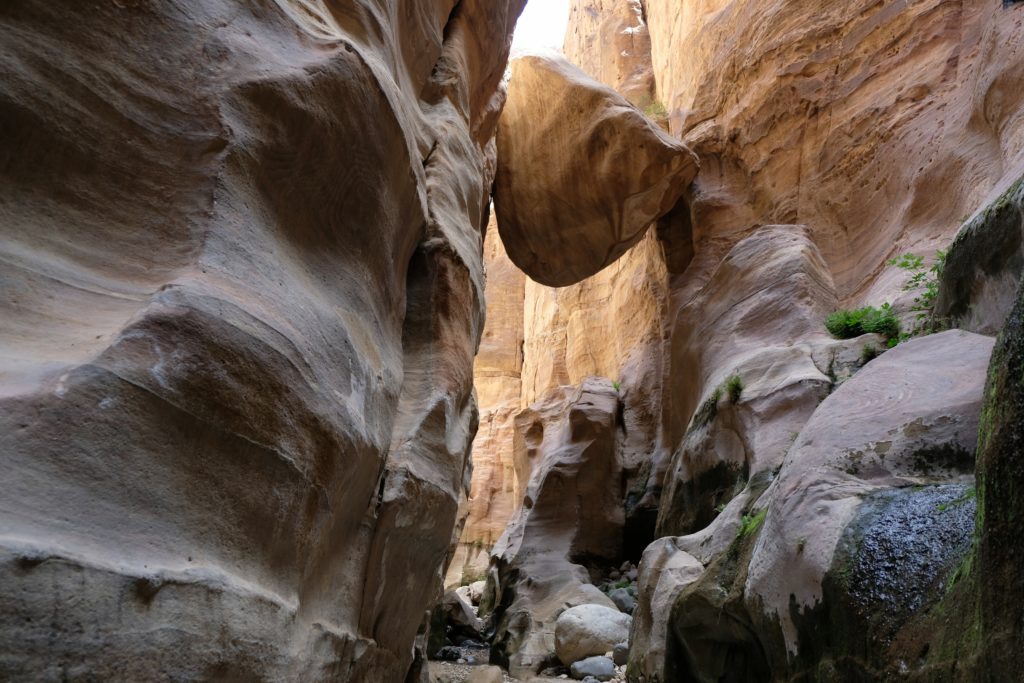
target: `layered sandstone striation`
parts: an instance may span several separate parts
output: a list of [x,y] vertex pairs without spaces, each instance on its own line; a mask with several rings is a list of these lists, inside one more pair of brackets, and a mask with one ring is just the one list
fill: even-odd
[[406,3],[208,2],[195,3],[17,2],[0,9],[0,124],[6,141],[0,157],[0,250],[5,294],[0,299],[0,420],[5,482],[0,509],[1,678],[400,681],[417,677],[412,644],[441,577],[477,420],[471,369],[484,307],[481,240],[494,166],[494,138],[509,36],[523,1]]
[[594,79],[613,88],[632,103],[643,109],[651,106],[654,101],[654,74],[652,65],[650,36],[645,19],[645,10],[641,0],[571,0],[570,13],[564,47],[566,58]]
[[445,585],[464,584],[482,577],[488,568],[490,549],[502,534],[507,523],[522,499],[526,481],[519,476],[516,464],[516,417],[521,409],[521,376],[524,358],[523,336],[524,332],[523,306],[526,277],[507,257],[492,215],[484,242],[486,318],[479,349],[474,365],[474,379],[480,410],[479,428],[472,445],[473,462],[471,482],[463,527],[445,578]]
[[894,290],[894,276],[878,270],[886,258],[903,251],[931,252],[945,245],[964,217],[974,212],[1002,178],[1019,177],[1024,140],[1020,50],[1024,47],[1019,6],[973,0],[964,4],[939,0],[910,4],[869,0],[826,5],[806,0],[649,0],[645,4],[657,93],[670,115],[671,131],[698,153],[703,171],[692,198],[695,239],[734,238],[754,226],[767,223],[808,224],[833,275],[840,299],[884,297]]

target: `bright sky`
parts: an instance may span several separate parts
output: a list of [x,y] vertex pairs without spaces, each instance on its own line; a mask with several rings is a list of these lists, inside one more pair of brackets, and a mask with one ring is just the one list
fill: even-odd
[[514,52],[540,50],[553,48],[561,51],[569,13],[569,0],[529,0],[518,21],[514,35],[512,48]]

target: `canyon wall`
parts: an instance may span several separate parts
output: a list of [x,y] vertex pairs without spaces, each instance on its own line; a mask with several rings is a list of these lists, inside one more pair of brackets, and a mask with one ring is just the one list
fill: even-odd
[[[625,252],[607,234],[633,239],[635,229],[578,228],[572,221],[502,220],[501,187],[498,183],[498,227],[506,244],[531,245],[526,254],[509,247],[514,262],[554,289],[528,280],[525,287],[520,406],[526,413],[555,387],[581,384],[588,375],[611,378],[621,400],[616,441],[623,481],[618,504],[626,511],[621,558],[657,535],[644,554],[629,673],[630,680],[761,680],[808,676],[871,680],[901,672],[927,681],[955,679],[955,657],[927,632],[947,602],[938,586],[955,584],[972,556],[974,453],[992,338],[955,330],[886,351],[887,337],[872,334],[838,341],[825,332],[824,318],[837,307],[891,302],[906,332],[920,325],[907,273],[886,263],[903,252],[922,254],[928,267],[965,222],[942,283],[934,328],[955,325],[991,336],[1002,327],[1021,277],[1019,179],[1024,172],[1022,8],[1014,3],[868,1],[833,7],[802,0],[763,3],[740,0],[578,0],[572,3],[565,52],[572,62],[612,87],[696,153],[701,171],[677,205],[657,210],[657,225]],[[544,662],[550,598],[564,596],[542,582],[543,599],[517,595],[500,610],[498,657],[527,668]],[[532,568],[501,542],[495,555],[499,587],[522,586]],[[547,452],[551,435],[525,419],[513,429],[519,461]],[[571,600],[601,601],[579,574]],[[505,535],[522,540],[527,522],[512,520]],[[615,260],[594,275],[591,253]],[[523,519],[546,517],[530,497]],[[543,527],[534,525],[533,549],[543,553]],[[486,461],[493,446],[484,443],[477,456]],[[584,194],[563,190],[565,203]],[[1000,637],[1018,637],[1005,623]],[[966,645],[965,662],[980,650]],[[521,477],[542,471],[520,466]]]
[[7,680],[285,680],[412,681],[426,675],[413,643],[440,583],[477,420],[471,370],[484,312],[482,242],[495,164],[494,135],[511,32],[524,0],[441,2],[92,2],[22,1],[0,7],[0,127],[5,141],[0,157],[0,320],[0,441],[5,473],[0,502],[0,678]]

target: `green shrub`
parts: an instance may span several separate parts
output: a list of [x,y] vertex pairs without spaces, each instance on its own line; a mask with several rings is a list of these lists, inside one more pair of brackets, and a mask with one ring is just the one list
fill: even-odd
[[759,511],[751,515],[743,515],[741,519],[741,525],[739,531],[739,538],[745,538],[756,532],[762,524],[767,514],[767,508],[764,508]]
[[643,107],[644,114],[650,118],[655,119],[662,119],[667,118],[668,114],[666,107],[660,102],[656,100],[652,100],[650,103]]
[[721,387],[717,387],[712,393],[701,405],[698,409],[693,419],[694,428],[701,427],[707,425],[716,417],[718,404],[722,394]]
[[617,393],[620,391],[621,385],[619,381],[614,381],[613,379],[612,383],[613,387]]
[[849,339],[868,333],[877,333],[889,339],[898,338],[900,333],[899,321],[889,303],[885,303],[879,308],[871,306],[850,310],[839,310],[834,312],[827,317],[825,323],[826,329],[835,337],[841,339]]
[[725,383],[725,390],[730,402],[736,404],[741,396],[744,386],[741,377],[735,374],[728,377]]
[[939,279],[944,268],[947,252],[939,249],[936,253],[935,261],[929,268],[925,268],[923,257],[909,252],[888,261],[888,265],[897,267],[911,273],[911,277],[904,285],[904,291],[920,290],[918,294],[914,299],[910,310],[916,313],[916,323],[914,329],[898,341],[903,341],[911,337],[936,331],[930,322],[938,291]]

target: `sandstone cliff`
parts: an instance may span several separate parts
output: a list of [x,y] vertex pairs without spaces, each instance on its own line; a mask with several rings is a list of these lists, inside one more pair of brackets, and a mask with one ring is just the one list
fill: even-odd
[[495,164],[493,139],[509,40],[522,1],[394,2],[38,2],[23,0],[0,8],[0,130],[0,226],[2,250],[0,438],[4,461],[0,548],[0,678],[7,680],[299,680],[400,681],[418,676],[413,645],[446,558],[476,419],[471,370],[483,313],[482,237]]
[[[909,657],[922,616],[942,607],[933,583],[948,580],[969,551],[972,462],[988,339],[953,333],[910,343],[872,363],[887,341],[878,335],[837,341],[824,332],[824,317],[837,307],[892,301],[907,330],[916,324],[912,292],[904,293],[905,274],[886,261],[906,251],[929,255],[948,246],[969,215],[942,277],[934,326],[952,325],[991,334],[1002,327],[1021,274],[1018,183],[1022,168],[1020,7],[993,4],[868,2],[824,8],[811,2],[573,1],[565,52],[576,65],[612,86],[696,152],[702,170],[678,204],[659,207],[657,228],[624,253],[610,237],[636,233],[548,216],[503,220],[498,182],[499,229],[514,259],[533,276],[563,289],[526,282],[521,387],[523,409],[555,386],[578,384],[588,375],[609,376],[620,390],[622,433],[617,437],[625,480],[619,502],[628,514],[623,548],[653,532],[664,537],[644,553],[630,677],[636,680],[785,678],[828,670],[844,676],[887,676]],[[892,543],[902,524],[927,530],[901,552],[926,554],[931,565],[896,564],[925,589],[889,584],[878,549]],[[841,460],[825,461],[823,423],[850,432]],[[560,156],[566,152],[518,135],[512,157],[535,158],[530,145]],[[657,528],[627,524],[639,500],[647,513],[658,508]],[[947,662],[935,653],[910,667],[925,678]],[[559,187],[561,201],[587,206],[589,189]],[[887,609],[868,583],[902,593],[902,602]],[[870,633],[882,645],[866,649],[843,633]],[[591,276],[599,253],[618,260]],[[931,362],[959,368],[948,375],[925,370]],[[514,114],[505,113],[543,123],[543,113]],[[938,529],[928,517],[937,505],[942,511]],[[500,652],[514,651],[515,638],[504,638]],[[530,649],[530,662],[542,660],[542,650]]]

